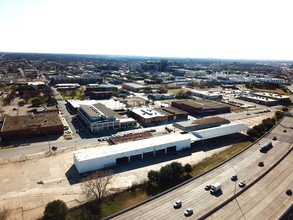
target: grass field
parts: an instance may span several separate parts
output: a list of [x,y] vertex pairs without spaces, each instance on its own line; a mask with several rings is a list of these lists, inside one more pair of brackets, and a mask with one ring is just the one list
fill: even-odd
[[279,88],[274,90],[266,89],[260,89],[254,88],[254,90],[265,92],[274,93],[285,95],[290,95],[290,93],[287,93],[283,91],[283,90]]

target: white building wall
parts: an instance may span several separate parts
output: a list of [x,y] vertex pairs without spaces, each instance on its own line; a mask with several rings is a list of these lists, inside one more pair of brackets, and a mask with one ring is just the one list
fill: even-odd
[[[147,147],[139,149],[136,149],[121,153],[103,156],[104,157],[99,157],[99,155],[95,158],[90,159],[86,160],[78,161],[75,154],[73,154],[74,163],[79,173],[83,173],[99,169],[102,169],[106,167],[113,166],[116,164],[116,159],[126,157],[130,157],[136,155],[140,155],[144,153],[154,152],[155,151],[159,150],[166,149],[170,147],[176,146],[176,151],[179,151],[188,148],[190,148],[190,140],[191,139],[187,138],[186,139],[177,141],[172,141],[168,143],[156,145],[151,145]],[[119,144],[114,147],[119,148]],[[135,145],[135,142],[132,143]]]

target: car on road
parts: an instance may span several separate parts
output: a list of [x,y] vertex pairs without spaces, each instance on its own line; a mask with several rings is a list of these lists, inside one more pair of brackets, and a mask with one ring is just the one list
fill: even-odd
[[156,132],[156,129],[150,129],[150,132]]
[[206,189],[207,191],[211,189],[211,185],[206,185],[205,187],[205,191]]
[[193,214],[193,210],[190,208],[189,208],[185,210],[184,215],[187,216],[191,216]]
[[181,207],[182,205],[182,201],[180,200],[179,200],[175,201],[175,203],[173,205],[174,208],[176,209]]
[[13,108],[14,111],[19,109],[17,108]]
[[243,187],[247,186],[246,185],[245,181],[240,181],[238,185],[239,185],[239,187],[243,188]]
[[260,167],[263,167],[264,166],[264,162],[262,161],[258,163],[259,168]]
[[232,181],[237,181],[238,179],[237,175],[233,175],[231,178]]
[[277,140],[277,137],[275,136],[271,139],[273,140]]
[[70,128],[67,126],[62,127],[65,129],[63,130],[68,130]]

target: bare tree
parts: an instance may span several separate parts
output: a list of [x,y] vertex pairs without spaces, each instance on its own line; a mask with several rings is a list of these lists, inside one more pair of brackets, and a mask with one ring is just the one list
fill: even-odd
[[0,220],[4,220],[8,219],[9,215],[10,215],[10,211],[8,209],[4,208],[0,208]]
[[98,201],[100,201],[108,195],[109,191],[107,187],[108,187],[111,181],[113,172],[109,170],[105,171],[97,171],[89,176],[86,180],[82,185],[82,189],[83,191],[89,199],[95,199]]

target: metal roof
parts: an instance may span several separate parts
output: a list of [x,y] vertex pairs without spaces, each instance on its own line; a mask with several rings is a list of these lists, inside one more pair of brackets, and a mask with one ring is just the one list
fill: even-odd
[[123,143],[109,146],[92,148],[82,150],[75,152],[74,151],[74,155],[79,162],[100,158],[113,155],[121,154],[133,151],[154,147],[169,143],[187,140],[191,139],[190,138],[188,134],[171,134],[169,135],[168,135],[157,137],[150,138],[142,140],[138,140],[136,141]]

